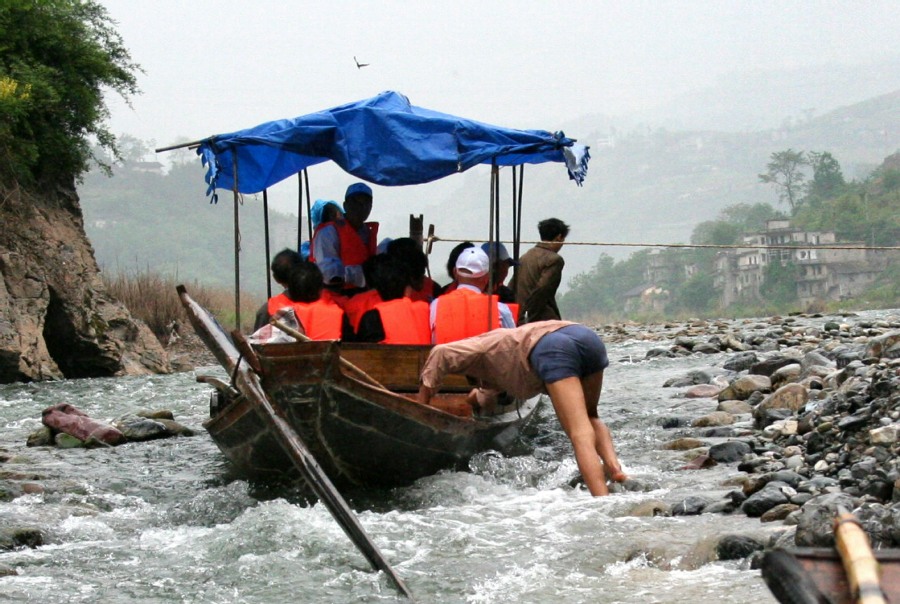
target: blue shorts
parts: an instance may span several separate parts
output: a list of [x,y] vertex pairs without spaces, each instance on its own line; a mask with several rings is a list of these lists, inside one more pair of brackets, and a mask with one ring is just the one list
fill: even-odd
[[609,364],[605,346],[599,336],[592,330],[582,325],[569,325],[542,337],[534,347],[528,357],[532,367],[544,383],[552,383],[570,377],[582,378],[605,369]]

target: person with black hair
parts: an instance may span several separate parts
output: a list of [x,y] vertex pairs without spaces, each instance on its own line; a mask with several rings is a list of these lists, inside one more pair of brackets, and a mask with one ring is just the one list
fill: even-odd
[[377,263],[373,270],[373,278],[381,301],[376,304],[362,316],[356,334],[356,341],[390,344],[431,344],[431,332],[429,322],[429,307],[426,302],[413,300],[407,295],[411,289],[408,270],[395,258],[387,257],[386,261]]
[[516,302],[519,306],[518,324],[550,320],[561,320],[561,315],[555,297],[560,284],[565,261],[559,253],[569,233],[569,226],[557,217],[540,221],[537,227],[542,241],[523,254],[510,286],[516,294]]
[[434,282],[426,273],[428,266],[428,259],[417,241],[409,237],[393,239],[387,246],[387,255],[395,259],[408,273],[411,290],[406,295],[415,301],[431,302],[441,292],[441,286]]
[[465,241],[456,245],[450,252],[446,266],[447,273],[451,280],[451,282],[443,288],[441,294],[449,293],[457,289],[459,283],[456,272],[456,262],[463,250],[476,246],[472,241]]
[[293,268],[303,261],[301,255],[297,252],[289,248],[285,248],[276,254],[273,259],[270,266],[272,277],[283,289],[282,293],[274,296],[260,307],[255,315],[254,332],[267,324],[274,311],[269,308],[276,305],[280,305],[287,300],[287,290],[290,273]]
[[301,260],[291,271],[288,278],[287,292],[270,300],[266,322],[280,310],[284,308],[292,308],[302,330],[311,340],[338,340],[352,338],[353,333],[345,314],[341,307],[327,297],[323,297],[323,276],[317,265],[309,261]]

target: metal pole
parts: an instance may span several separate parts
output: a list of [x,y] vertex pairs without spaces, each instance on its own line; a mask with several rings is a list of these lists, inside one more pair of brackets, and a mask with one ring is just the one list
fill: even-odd
[[265,254],[266,262],[265,271],[267,282],[267,298],[272,298],[271,273],[269,269],[269,264],[271,260],[270,247],[269,219],[268,212],[268,204],[267,189],[263,189],[263,196],[264,222],[265,244]]
[[303,214],[302,212],[303,192],[303,171],[297,173],[298,179],[298,187],[297,228],[298,230],[297,249],[299,252],[302,242],[302,230],[303,222],[302,218]]
[[232,148],[233,160],[233,178],[234,234],[234,263],[235,285],[235,329],[240,330],[241,326],[240,291],[240,239],[239,206],[238,177],[238,161],[236,149]]
[[311,201],[309,179],[308,172],[305,168],[303,172],[305,176],[306,199],[307,213],[307,220],[308,236],[311,243],[313,236],[313,230],[311,214]]

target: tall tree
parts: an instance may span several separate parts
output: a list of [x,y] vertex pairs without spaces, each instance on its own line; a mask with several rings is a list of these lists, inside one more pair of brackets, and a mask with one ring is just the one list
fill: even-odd
[[801,200],[801,194],[806,176],[803,171],[803,167],[810,165],[803,151],[788,150],[772,153],[770,161],[767,165],[767,173],[757,175],[762,183],[773,184],[778,191],[780,201],[788,203],[792,214],[795,212]]
[[814,152],[810,151],[807,155],[809,164],[812,168],[813,172],[812,180],[808,183],[806,200],[811,203],[817,203],[835,197],[841,193],[846,186],[845,180],[839,162],[828,152]]
[[94,0],[6,0],[0,3],[0,105],[12,105],[14,111],[0,115],[0,179],[7,184],[48,184],[80,178],[89,167],[93,139],[116,155],[115,139],[105,125],[110,114],[102,96],[108,88],[127,98],[138,92],[135,73],[141,70],[131,59],[105,9]]

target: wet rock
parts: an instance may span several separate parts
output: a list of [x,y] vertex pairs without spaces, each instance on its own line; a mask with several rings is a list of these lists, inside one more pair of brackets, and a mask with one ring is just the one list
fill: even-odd
[[765,546],[762,542],[752,537],[739,535],[726,535],[720,539],[716,547],[716,553],[719,560],[737,560],[746,558],[755,552],[763,550]]
[[723,368],[733,371],[738,372],[748,369],[758,362],[758,358],[755,352],[751,351],[744,352],[740,352],[734,355],[723,364]]
[[763,488],[747,498],[747,500],[741,505],[741,509],[748,517],[759,517],[769,510],[780,504],[784,504],[789,502],[789,498],[782,488],[783,483],[772,482],[768,484]]
[[18,571],[15,569],[4,564],[0,564],[0,577],[5,576],[9,576],[18,575]]
[[134,416],[119,418],[114,422],[114,426],[121,432],[128,441],[135,442],[141,442],[164,438],[171,435],[165,426],[160,422],[145,418]]
[[727,401],[720,401],[717,407],[717,411],[722,411],[734,415],[739,415],[752,412],[753,408],[751,405],[744,401],[732,400]]
[[760,516],[760,521],[764,523],[779,521],[786,519],[790,514],[800,509],[800,506],[792,502],[788,502],[774,506]]
[[734,423],[734,418],[731,414],[720,411],[716,411],[704,416],[703,416],[694,420],[691,425],[694,427],[699,427],[720,426],[729,425]]
[[30,447],[43,446],[49,446],[54,444],[53,435],[52,431],[47,426],[43,426],[33,432],[27,437],[26,446]]
[[42,413],[42,423],[55,432],[66,433],[84,442],[95,441],[108,445],[117,445],[125,441],[124,435],[110,425],[94,420],[78,409],[68,403],[63,403],[46,408]]
[[78,448],[84,447],[85,445],[84,441],[63,432],[59,432],[54,437],[54,444],[58,447],[63,449]]
[[712,384],[701,384],[690,387],[684,394],[685,398],[709,398],[716,397],[721,392],[722,388]]
[[737,435],[738,433],[734,428],[728,427],[711,427],[700,432],[700,436],[706,438],[731,438]]
[[773,372],[770,377],[772,388],[777,389],[786,384],[798,381],[801,374],[801,366],[795,363],[784,366]]
[[33,527],[5,527],[0,530],[0,550],[11,550],[26,547],[31,548],[35,548],[43,545],[44,541],[43,535],[40,529]]
[[682,451],[700,448],[705,446],[707,444],[701,440],[694,438],[684,437],[686,438],[680,438],[663,444],[661,448],[665,450],[671,450]]
[[146,410],[142,410],[135,413],[136,416],[149,419],[160,420],[164,419],[169,420],[174,420],[174,415],[171,410],[163,409],[155,410],[150,411]]
[[708,468],[717,465],[717,462],[704,453],[694,458],[687,464],[679,468],[682,470],[694,470]]
[[778,369],[787,365],[798,363],[797,359],[782,356],[762,361],[754,365],[749,368],[749,373],[755,375],[770,376]]
[[832,527],[833,519],[837,514],[839,505],[851,511],[855,506],[855,499],[843,493],[831,493],[817,496],[806,503],[801,509],[798,517],[797,530],[795,538],[795,545],[802,547],[832,547],[835,541]]
[[672,506],[671,512],[673,516],[694,515],[699,515],[710,502],[704,498],[696,496],[691,496]]
[[769,392],[771,389],[771,382],[769,378],[765,376],[753,375],[746,375],[738,378],[731,382],[728,387],[722,390],[717,398],[721,401],[728,400],[745,400],[749,398],[751,394],[758,391],[763,392]]
[[671,429],[690,426],[692,421],[690,418],[669,416],[658,419],[658,424],[664,429]]
[[746,442],[740,441],[729,441],[716,444],[710,447],[708,455],[717,462],[724,463],[729,463],[739,461],[746,455],[752,453],[752,449]]
[[879,358],[883,357],[894,358],[898,357],[885,354],[889,351],[893,351],[895,346],[900,345],[900,330],[893,331],[871,339],[865,349],[865,356]]
[[[758,428],[769,424],[773,422],[767,419],[775,421],[789,417],[803,407],[809,401],[809,393],[806,388],[798,384],[787,384],[774,392],[755,408],[754,413]],[[788,411],[784,416],[778,417],[769,412],[779,410]]]
[[893,444],[897,442],[900,437],[900,422],[873,429],[869,431],[869,442],[873,444]]
[[644,517],[667,516],[671,515],[671,509],[668,504],[660,500],[650,500],[641,502],[628,511],[626,515],[636,517]]
[[188,437],[196,435],[196,431],[174,420],[167,418],[158,418],[157,421],[165,426],[170,435],[181,437]]

